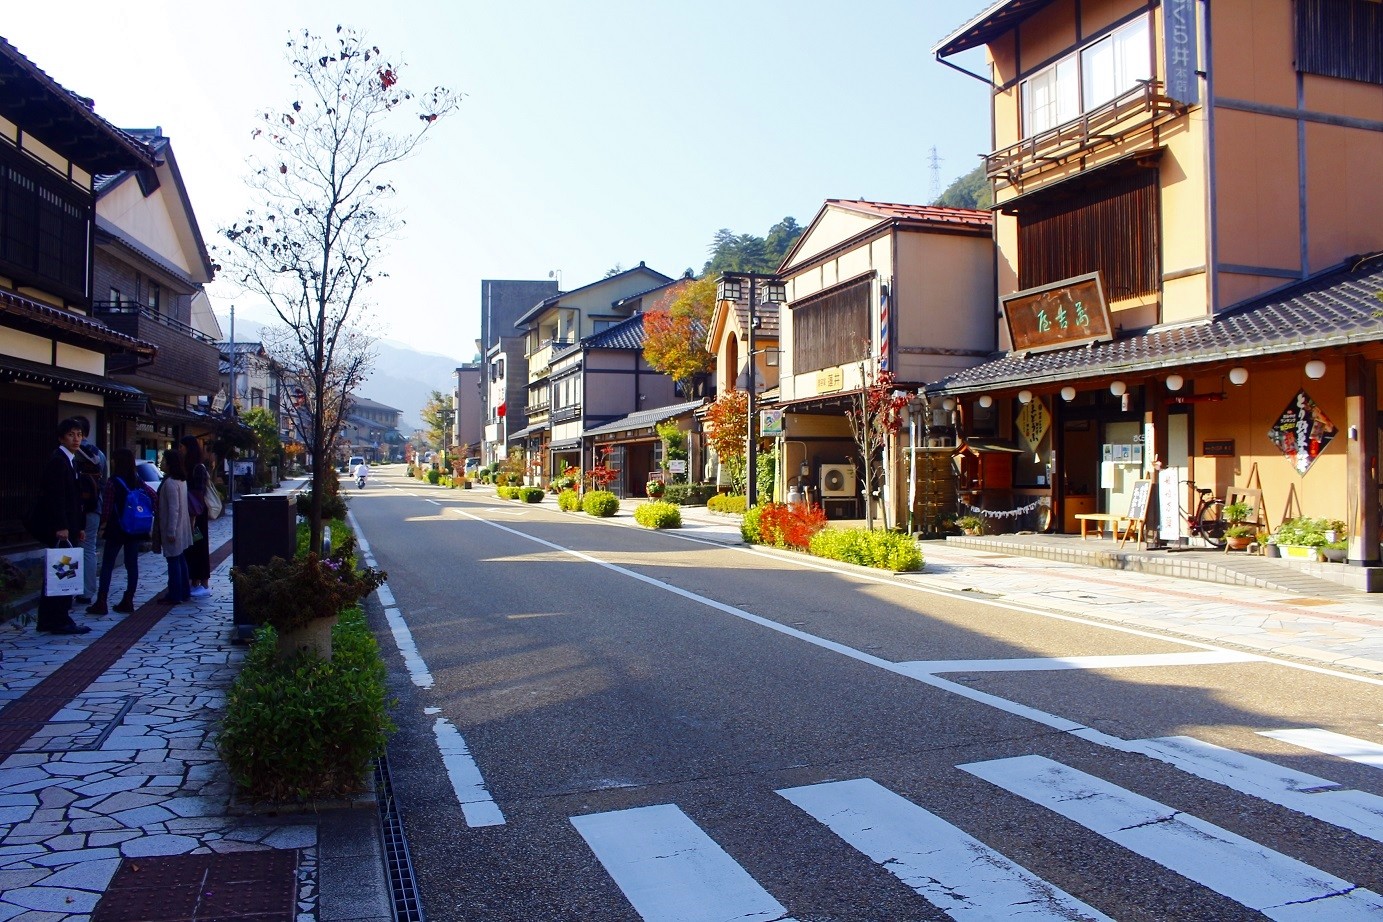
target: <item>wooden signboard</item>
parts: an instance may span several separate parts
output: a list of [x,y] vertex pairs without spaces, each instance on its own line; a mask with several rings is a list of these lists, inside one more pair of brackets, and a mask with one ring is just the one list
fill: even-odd
[[1151,494],[1152,480],[1142,479],[1133,483],[1126,520],[1126,524],[1120,539],[1120,548],[1132,536],[1136,533],[1139,541],[1143,538]]
[[1010,336],[1012,352],[1021,353],[1046,351],[1112,339],[1110,319],[1099,276],[1098,272],[1019,292],[1002,299],[1003,314]]

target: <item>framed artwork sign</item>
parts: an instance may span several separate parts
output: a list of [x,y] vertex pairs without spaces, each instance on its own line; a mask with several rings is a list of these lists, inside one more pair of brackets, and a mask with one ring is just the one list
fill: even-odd
[[1102,289],[1099,273],[1095,272],[1015,293],[1001,300],[1003,314],[1014,353],[1038,352],[1064,348],[1112,339],[1109,311]]

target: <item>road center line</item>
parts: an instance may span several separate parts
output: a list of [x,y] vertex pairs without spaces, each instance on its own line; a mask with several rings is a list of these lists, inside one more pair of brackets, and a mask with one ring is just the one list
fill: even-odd
[[1001,659],[969,660],[915,661],[898,664],[910,674],[917,674],[1036,671],[1091,670],[1226,664],[1263,661],[1260,656],[1234,651],[1197,651],[1180,653]]

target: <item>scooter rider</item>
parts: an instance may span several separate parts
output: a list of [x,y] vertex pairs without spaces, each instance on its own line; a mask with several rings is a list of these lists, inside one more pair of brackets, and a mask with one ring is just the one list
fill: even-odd
[[363,488],[367,479],[369,471],[368,467],[363,461],[356,466],[352,472],[357,482],[358,488]]

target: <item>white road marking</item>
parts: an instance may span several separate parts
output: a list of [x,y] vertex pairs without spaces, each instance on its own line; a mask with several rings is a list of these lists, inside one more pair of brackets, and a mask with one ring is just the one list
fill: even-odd
[[1276,920],[1377,918],[1383,907],[1383,897],[1219,827],[1045,757],[1033,755],[957,766],[968,772],[1039,805],[1181,875]]
[[571,821],[644,922],[790,922],[785,909],[712,839],[675,805],[655,805],[638,808],[572,817]]
[[1332,732],[1319,728],[1305,728],[1270,731],[1260,731],[1260,735],[1289,743],[1304,748],[1363,764],[1383,771],[1383,744]]
[[1226,664],[1264,661],[1259,655],[1229,650],[1212,650],[1177,653],[970,660],[915,661],[898,664],[910,674],[919,674],[1028,671],[1087,670]]
[[480,771],[459,731],[447,719],[439,717],[434,724],[434,733],[450,781],[469,827],[503,825],[506,821],[500,809],[487,790]]
[[866,778],[785,789],[776,792],[821,822],[857,850],[871,858],[935,906],[959,920],[1008,920],[1020,916],[1025,920],[1109,920],[1107,916],[1046,881],[937,816]]
[[1342,788],[1338,783],[1281,766],[1269,761],[1188,737],[1179,736],[1129,741],[1120,747],[1126,751],[1140,753],[1170,764],[1183,771],[1383,843],[1383,797],[1361,791]]
[[398,608],[390,607],[383,611],[410,678],[417,687],[431,689],[434,685],[434,680],[411,635],[411,631]]

